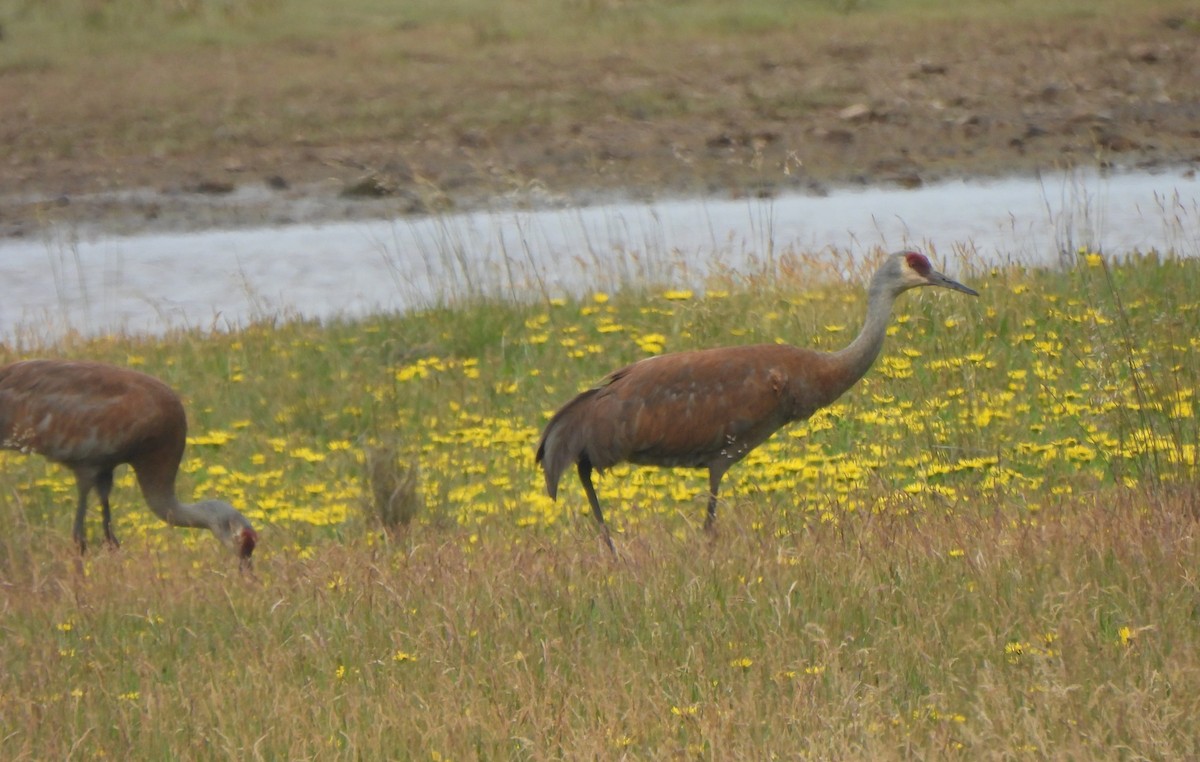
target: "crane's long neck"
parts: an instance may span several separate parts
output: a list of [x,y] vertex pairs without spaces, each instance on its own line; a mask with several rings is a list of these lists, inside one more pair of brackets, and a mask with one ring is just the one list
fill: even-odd
[[133,464],[144,499],[153,512],[166,523],[179,527],[212,528],[214,518],[210,513],[199,508],[197,504],[183,503],[177,497],[175,487],[177,468],[153,463],[138,462]]
[[869,290],[869,303],[865,322],[858,336],[845,348],[830,355],[832,362],[837,372],[837,395],[843,393],[863,377],[880,354],[884,341],[894,302],[897,294],[877,280],[873,280]]
[[209,529],[224,544],[239,555],[244,565],[249,563],[249,559],[257,543],[257,535],[248,520],[228,503],[216,499],[195,503],[181,503],[175,494],[175,482],[184,445],[181,434],[176,440],[157,448],[150,448],[131,462],[145,500],[150,509],[165,522],[173,526]]
[[173,487],[167,490],[155,489],[148,489],[146,484],[142,484],[143,495],[148,505],[155,514],[168,524],[179,527],[206,528],[212,528],[213,517],[209,512],[199,509],[197,504],[181,502],[176,496]]

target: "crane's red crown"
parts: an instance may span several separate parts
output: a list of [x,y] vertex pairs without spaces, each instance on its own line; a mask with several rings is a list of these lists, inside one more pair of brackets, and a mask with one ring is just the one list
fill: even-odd
[[931,272],[932,267],[928,259],[923,255],[914,251],[910,251],[905,254],[906,262],[909,267],[922,276],[926,276]]

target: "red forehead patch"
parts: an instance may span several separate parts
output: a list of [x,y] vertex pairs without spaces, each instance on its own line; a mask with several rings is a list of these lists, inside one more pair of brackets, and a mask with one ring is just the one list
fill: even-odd
[[919,274],[923,276],[927,275],[932,269],[930,262],[925,256],[917,252],[906,252],[906,261],[908,266]]

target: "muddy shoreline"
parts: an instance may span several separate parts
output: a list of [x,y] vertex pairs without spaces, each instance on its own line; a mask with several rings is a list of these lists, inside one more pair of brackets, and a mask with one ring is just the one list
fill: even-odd
[[[155,102],[153,89],[138,89],[139,67],[125,88],[54,70],[9,71],[0,77],[0,142],[13,148],[0,166],[0,238],[27,238],[65,230],[88,236],[388,218],[451,211],[555,208],[617,200],[766,197],[797,192],[819,195],[844,186],[918,187],[955,178],[1021,176],[1074,169],[1151,169],[1200,166],[1200,14],[1141,14],[1125,19],[1096,18],[1065,23],[926,25],[878,30],[859,24],[798,42],[785,34],[754,44],[688,47],[657,58],[626,50],[567,66],[561,61],[539,62],[522,49],[483,52],[485,63],[504,68],[506,92],[495,94],[487,81],[438,79],[438,63],[415,62],[381,80],[393,89],[406,77],[420,84],[440,119],[405,122],[383,110],[379,130],[337,139],[341,101],[313,96],[321,131],[279,139],[287,125],[272,120],[295,105],[277,100],[267,67],[234,64],[237,85],[254,105],[263,133],[227,138],[227,117],[207,113],[203,92],[176,102]],[[179,137],[173,150],[141,145],[128,134],[126,110],[179,123],[210,121],[215,139],[191,143]],[[258,53],[286,59],[299,76],[336,78],[356,62],[335,56],[314,61],[286,50]],[[549,99],[575,104],[522,120],[480,117],[496,104]],[[201,63],[157,61],[159,79],[185,81]],[[363,81],[353,100],[391,103],[372,81]]]

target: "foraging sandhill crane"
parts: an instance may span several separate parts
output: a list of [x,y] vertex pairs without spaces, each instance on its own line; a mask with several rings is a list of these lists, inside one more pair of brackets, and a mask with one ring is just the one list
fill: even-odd
[[180,398],[162,381],[137,371],[96,362],[48,360],[28,360],[0,367],[0,448],[36,453],[73,470],[78,492],[73,536],[82,553],[86,547],[84,523],[89,492],[94,488],[100,497],[104,535],[110,545],[119,545],[111,527],[110,495],[115,467],[126,462],[133,468],[146,503],[163,521],[175,526],[206,528],[238,555],[245,569],[257,542],[257,534],[245,517],[224,501],[210,500],[192,504],[179,502],[174,486],[186,443],[186,415]]
[[590,475],[622,462],[644,465],[709,469],[709,490],[705,529],[713,529],[719,484],[727,470],[787,423],[806,419],[841,396],[865,374],[881,351],[894,300],[906,290],[921,286],[940,286],[975,296],[979,293],[934,270],[925,255],[907,250],[887,257],[870,280],[867,316],[859,335],[844,349],[830,353],[777,344],[726,347],[666,354],[645,359],[610,373],[599,385],[577,395],[554,414],[540,438],[535,460],[543,467],[547,493],[554,500],[562,473],[570,463],[575,465],[593,513],[610,551],[615,551]]

